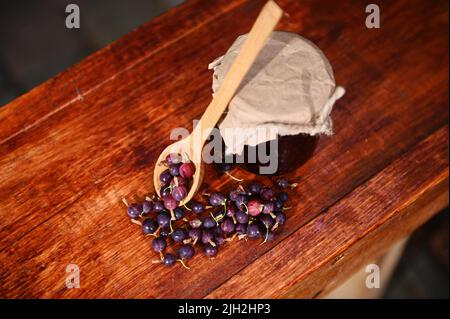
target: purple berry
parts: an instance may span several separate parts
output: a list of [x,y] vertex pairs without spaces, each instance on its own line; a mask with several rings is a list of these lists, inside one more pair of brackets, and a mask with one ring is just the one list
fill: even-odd
[[180,207],[178,207],[174,209],[174,215],[176,220],[181,220],[185,215],[185,211]]
[[156,237],[158,238],[153,239],[152,243],[152,247],[154,251],[159,253],[160,252],[164,251],[167,246],[167,244],[164,238],[160,237]]
[[250,186],[250,191],[251,193],[256,195],[260,193],[262,186],[260,183],[255,181],[256,182],[253,182]]
[[190,245],[183,244],[180,248],[179,247],[178,253],[181,259],[185,260],[186,259],[190,259],[194,256],[195,252],[194,248]]
[[191,203],[191,207],[192,211],[196,214],[201,214],[204,210],[204,205],[198,202],[194,202],[196,201],[192,202]]
[[165,212],[162,212],[158,214],[156,218],[157,222],[161,228],[169,226],[170,224],[171,217],[169,213]]
[[174,198],[172,195],[168,195],[163,198],[164,202],[164,207],[169,210],[173,210],[178,207],[178,202]]
[[176,262],[176,258],[173,254],[167,253],[166,252],[163,256],[163,262],[164,266],[169,267],[173,266]]
[[134,204],[129,205],[127,209],[128,216],[133,219],[134,219],[138,218],[143,211],[143,207],[142,205],[137,203],[132,203]]
[[286,215],[282,212],[279,212],[275,213],[275,220],[277,224],[282,225],[286,222]]
[[210,216],[207,216],[203,221],[203,227],[208,229],[211,228],[215,227],[217,224],[215,220]]
[[155,212],[159,213],[165,211],[165,209],[163,201],[159,200],[158,200],[154,202],[154,208]]
[[246,213],[242,211],[238,211],[236,214],[236,219],[238,223],[243,224],[248,223],[249,218],[247,214]]
[[166,160],[165,158],[166,163],[170,165],[177,164],[181,163],[182,159],[181,155],[176,153],[172,153],[168,155],[167,154]]
[[263,187],[261,190],[259,196],[260,194],[261,199],[268,201],[274,196],[274,194],[273,190],[267,187]]
[[247,236],[250,238],[258,238],[260,234],[260,232],[258,226],[256,224],[252,223],[247,226]]
[[142,229],[144,234],[153,234],[158,228],[158,223],[155,221],[151,219],[145,219],[142,223]]
[[287,193],[285,192],[280,192],[277,196],[278,200],[279,200],[284,203],[288,200],[289,197]]
[[248,227],[244,224],[237,224],[235,230],[237,234],[242,235],[242,234],[246,234],[247,228]]
[[159,177],[161,184],[165,185],[170,183],[173,178],[173,177],[170,173],[169,169],[166,169],[161,173]]
[[223,205],[225,203],[226,199],[224,195],[220,193],[212,193],[209,198],[209,202],[211,205],[216,207],[219,206]]
[[186,199],[187,194],[187,190],[185,186],[175,186],[172,190],[172,197],[177,201],[182,201],[185,197]]
[[172,239],[174,240],[174,242],[180,243],[188,237],[188,234],[186,230],[182,228],[177,228],[173,231],[172,235]]
[[204,248],[204,251],[206,256],[211,258],[216,256],[218,252],[218,250],[217,246],[215,247],[210,244],[206,244]]
[[235,225],[232,220],[233,219],[227,218],[225,218],[223,222],[222,222],[220,226],[222,231],[227,234],[233,233],[235,230]]
[[169,167],[169,171],[171,175],[175,177],[175,176],[179,176],[180,174],[180,165],[178,164],[174,164]]
[[284,179],[281,179],[277,180],[276,184],[280,187],[282,188],[286,188],[289,187],[289,182],[288,180],[283,178]]
[[145,214],[149,214],[153,209],[153,203],[150,201],[145,200],[142,205],[143,207],[143,213]]

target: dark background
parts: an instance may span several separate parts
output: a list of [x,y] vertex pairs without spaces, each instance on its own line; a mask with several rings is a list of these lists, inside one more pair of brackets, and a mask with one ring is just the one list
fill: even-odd
[[[74,1],[56,0],[14,0],[0,3],[0,107],[44,81],[50,78],[127,33],[133,29],[174,6],[180,4],[184,0],[78,0]],[[385,294],[385,298],[449,298],[449,256],[448,251],[449,219],[448,208],[413,234]],[[65,24],[65,6],[70,3],[75,3],[80,7],[81,29],[66,29]]]

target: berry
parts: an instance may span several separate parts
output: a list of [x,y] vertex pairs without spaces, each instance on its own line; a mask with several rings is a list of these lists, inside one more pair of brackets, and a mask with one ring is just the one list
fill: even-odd
[[190,178],[194,175],[195,171],[195,166],[191,163],[183,163],[180,167],[179,171],[181,176],[186,179]]
[[173,231],[172,235],[172,239],[173,237],[174,242],[180,243],[188,237],[188,234],[185,229],[181,228],[177,228]]
[[206,244],[204,248],[204,251],[206,256],[211,258],[216,256],[218,252],[218,250],[217,246],[215,247],[210,244]]
[[153,203],[151,201],[145,200],[142,205],[143,209],[143,213],[145,214],[149,214],[153,209]]
[[154,208],[155,212],[159,213],[165,211],[165,209],[163,201],[159,200],[158,200],[154,202]]
[[234,201],[235,205],[239,208],[248,204],[248,199],[246,195],[241,194],[240,193]]
[[163,197],[167,196],[171,194],[171,188],[172,187],[168,186],[165,185],[161,187],[160,192],[161,197]]
[[235,228],[236,233],[240,235],[245,234],[246,234],[247,228],[248,227],[244,224],[237,224]]
[[163,256],[163,262],[164,266],[169,267],[173,266],[176,262],[176,258],[173,254],[167,253],[166,252]]
[[177,201],[182,201],[187,195],[187,191],[186,187],[181,185],[182,186],[175,186],[172,190],[172,197]]
[[178,207],[174,209],[174,215],[176,220],[181,220],[185,215],[185,211],[180,207]]
[[267,187],[263,187],[261,190],[259,196],[260,194],[261,199],[269,201],[267,200],[270,200],[274,195],[274,194],[273,190]]
[[260,215],[259,219],[260,221],[264,226],[266,228],[270,229],[275,223],[274,219],[269,215],[266,215],[262,214],[264,215]]
[[256,182],[253,182],[250,186],[250,191],[251,193],[256,195],[260,193],[262,186],[260,183],[255,181]]
[[173,177],[170,173],[169,169],[168,168],[161,173],[159,177],[160,181],[163,185],[169,184],[173,178]]
[[202,230],[198,228],[193,228],[195,229],[191,229],[188,234],[191,239],[193,240],[194,244],[200,239],[201,239],[202,235]]
[[290,187],[289,186],[289,182],[288,180],[283,178],[284,179],[280,179],[276,181],[276,183],[279,187],[284,188]]
[[213,206],[220,206],[224,204],[226,200],[225,196],[223,194],[219,193],[212,193],[209,198],[209,203]]
[[202,232],[202,237],[201,239],[203,244],[213,243],[214,237],[213,231],[210,229],[204,229]]
[[277,196],[278,200],[279,200],[284,203],[285,202],[287,201],[289,197],[287,193],[283,191],[284,192],[280,192]]
[[284,204],[283,203],[281,200],[278,199],[273,201],[274,205],[274,210],[279,211],[281,211],[283,207]]
[[275,215],[275,222],[279,225],[283,225],[286,221],[286,215],[282,212],[277,212]]
[[228,204],[226,211],[226,215],[227,217],[231,217],[235,216],[237,210],[234,204],[230,204],[229,206]]
[[192,202],[191,203],[191,207],[192,211],[196,214],[201,214],[204,210],[204,205],[198,202],[194,202],[196,201]]
[[274,203],[272,202],[265,202],[263,206],[263,208],[262,213],[265,214],[272,214],[272,213],[274,210]]
[[178,206],[178,202],[174,198],[172,195],[168,195],[163,198],[164,202],[164,207],[169,210],[173,210],[174,209]]
[[133,219],[134,219],[138,218],[143,211],[143,207],[142,205],[137,203],[132,203],[134,204],[129,205],[127,209],[128,216]]
[[156,218],[157,222],[161,228],[166,227],[170,225],[171,216],[169,213],[165,212],[162,212],[158,214]]
[[196,219],[189,221],[190,226],[193,228],[199,228],[202,224],[202,223],[199,219]]
[[233,190],[235,191],[231,191],[229,194],[229,197],[231,201],[236,201],[239,197],[241,194],[242,193],[237,190]]
[[226,217],[220,226],[222,231],[227,234],[233,233],[235,230],[235,225],[232,220],[233,219],[227,218]]
[[181,155],[176,153],[170,153],[172,154],[168,154],[165,161],[166,161],[166,163],[170,165],[177,164],[181,163],[182,159]]
[[181,259],[190,259],[194,256],[195,252],[194,248],[190,245],[187,245],[185,244],[179,247],[178,253]]
[[247,236],[250,238],[258,238],[260,234],[260,231],[257,225],[253,223],[247,226]]
[[178,164],[174,164],[169,167],[169,171],[171,175],[175,177],[175,176],[179,176],[180,174],[180,165]]
[[203,221],[203,227],[208,229],[211,228],[215,227],[217,224],[215,220],[210,216],[207,216]]
[[144,234],[153,234],[158,228],[158,223],[155,221],[151,219],[145,219],[142,223],[142,229]]
[[236,214],[236,219],[238,223],[243,224],[248,223],[249,218],[247,214],[242,211],[238,211]]
[[255,217],[256,216],[257,216],[262,212],[263,208],[263,206],[259,200],[254,199],[248,202],[248,214]]
[[216,244],[220,246],[224,245],[226,242],[225,238],[221,235],[220,236],[216,236],[215,239]]
[[158,238],[153,239],[152,243],[152,247],[154,251],[159,253],[163,251],[164,251],[167,246],[167,244],[164,238],[160,237],[156,237]]

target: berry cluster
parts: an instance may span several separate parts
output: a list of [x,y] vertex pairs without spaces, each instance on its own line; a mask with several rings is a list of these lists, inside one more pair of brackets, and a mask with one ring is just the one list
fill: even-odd
[[[286,203],[288,199],[287,188],[296,186],[285,179],[278,180],[277,184],[281,189],[276,191],[255,181],[246,185],[240,184],[238,188],[226,194],[220,192],[204,193],[207,203],[192,200],[185,206],[179,207],[178,203],[187,195],[187,186],[194,173],[194,165],[188,162],[183,163],[180,156],[171,156],[165,163],[169,167],[161,174],[160,179],[163,185],[161,189],[161,199],[155,196],[151,198],[147,197],[142,203],[129,204],[124,200],[127,207],[128,215],[134,223],[141,225],[144,234],[153,237],[152,249],[160,255],[160,260],[154,261],[169,267],[174,265],[178,261],[188,269],[185,262],[193,257],[195,253],[194,247],[200,247],[206,256],[211,258],[216,256],[220,246],[234,239],[254,239],[263,238],[262,243],[272,240],[278,227],[284,224],[286,220]],[[174,253],[167,252],[168,243],[173,243]]]
[[161,184],[160,193],[163,205],[167,210],[172,211],[179,206],[179,202],[186,198],[190,186],[192,182],[192,178],[195,172],[195,167],[188,159],[184,159],[180,154],[173,153],[168,155],[162,165],[166,165],[167,169],[162,172],[159,177]]

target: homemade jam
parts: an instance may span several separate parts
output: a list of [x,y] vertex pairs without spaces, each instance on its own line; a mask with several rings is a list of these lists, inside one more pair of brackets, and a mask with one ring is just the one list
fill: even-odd
[[[275,172],[268,175],[278,175],[290,172],[296,169],[306,162],[313,154],[318,142],[318,136],[313,136],[306,134],[298,134],[294,135],[278,136],[278,147],[274,149],[276,153],[272,157],[278,161],[278,166]],[[244,148],[244,156],[245,162],[238,165],[246,170],[256,174],[261,174],[261,168],[270,164],[268,163],[262,163],[257,159],[256,163],[251,163],[248,159],[248,154],[253,154],[256,150],[256,154],[258,154],[258,149],[265,143],[265,150],[269,150],[270,141],[253,146],[246,145]]]

